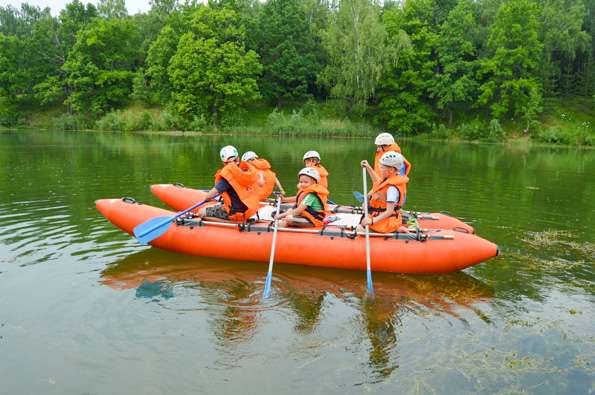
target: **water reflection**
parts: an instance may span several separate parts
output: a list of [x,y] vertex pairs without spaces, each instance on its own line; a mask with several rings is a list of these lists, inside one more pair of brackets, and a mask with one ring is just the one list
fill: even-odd
[[[359,332],[358,337],[368,344],[368,365],[377,381],[387,377],[399,366],[396,360],[399,328],[405,316],[427,317],[443,316],[464,322],[460,311],[469,310],[488,323],[489,319],[480,310],[481,303],[489,302],[493,295],[492,289],[480,281],[462,272],[444,276],[418,276],[377,273],[375,277],[376,298],[366,298],[365,279],[361,272],[309,268],[289,265],[278,265],[275,269],[273,298],[264,302],[261,297],[266,267],[261,264],[223,261],[210,258],[191,257],[154,250],[146,250],[127,257],[107,267],[101,274],[101,283],[115,289],[135,289],[136,297],[162,302],[172,298],[192,298],[179,303],[187,311],[193,310],[206,312],[212,324],[212,330],[219,346],[232,351],[238,344],[251,341],[258,336],[258,327],[266,312],[282,311],[287,317],[286,321],[294,322],[294,333],[302,335],[315,334],[325,317],[325,309],[332,303],[341,303],[355,310],[361,325],[353,325]],[[190,295],[176,291],[189,288],[196,290]],[[284,321],[274,324],[282,327]]]
[[[160,205],[149,192],[149,184],[178,181],[192,187],[211,185],[221,145],[234,144],[242,151],[250,149],[271,160],[284,185],[294,186],[303,151],[318,149],[331,176],[330,185],[334,200],[354,203],[351,192],[362,188],[358,160],[373,155],[371,140],[221,136],[155,136],[115,133],[0,132],[0,180],[0,336],[2,391],[23,394],[23,383],[34,385],[29,393],[127,392],[140,387],[180,393],[229,391],[230,382],[245,392],[264,368],[271,372],[269,392],[358,393],[367,390],[378,392],[472,393],[523,392],[587,394],[593,387],[595,292],[595,178],[595,151],[516,145],[453,144],[404,141],[402,147],[415,166],[409,190],[411,210],[447,211],[472,222],[480,235],[501,245],[502,256],[460,274],[428,277],[374,274],[377,299],[365,300],[365,274],[276,265],[273,298],[264,302],[260,299],[267,266],[193,258],[152,251],[129,255],[141,249],[134,240],[111,225],[95,209],[92,202],[99,197],[132,196],[151,205]],[[52,370],[64,371],[64,379],[48,387],[40,380]],[[123,293],[95,285],[97,270],[104,270],[99,280]],[[56,387],[79,380],[81,387]],[[73,355],[84,356],[92,365],[84,363]],[[364,387],[368,382],[381,382],[373,387]]]

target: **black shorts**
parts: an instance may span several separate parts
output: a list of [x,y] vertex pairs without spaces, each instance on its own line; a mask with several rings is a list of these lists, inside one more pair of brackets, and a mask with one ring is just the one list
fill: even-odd
[[222,204],[218,204],[216,205],[207,207],[205,210],[205,216],[208,217],[217,218],[227,220],[229,220],[229,215]]

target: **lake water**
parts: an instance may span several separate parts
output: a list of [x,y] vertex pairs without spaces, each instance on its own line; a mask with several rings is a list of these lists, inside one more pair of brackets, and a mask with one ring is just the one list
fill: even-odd
[[360,159],[372,160],[374,139],[357,139],[143,135],[108,133],[0,132],[0,394],[159,394],[240,393],[248,394],[483,393],[583,394],[595,392],[595,151],[515,145],[491,145],[401,142],[402,150],[413,164],[408,199],[409,210],[446,211],[472,224],[479,235],[500,245],[501,256],[458,273],[434,277],[374,273],[375,300],[367,300],[365,273],[275,264],[272,299],[261,301],[267,264],[225,261],[172,254],[144,247],[109,223],[94,209],[95,198],[131,196],[145,203],[162,206],[149,192],[150,184],[179,182],[191,187],[210,187],[219,164],[218,151],[221,146],[234,143],[241,152],[250,149],[270,160],[288,192],[294,188],[304,151],[318,149],[328,170],[332,200],[353,204],[352,191],[361,189]]

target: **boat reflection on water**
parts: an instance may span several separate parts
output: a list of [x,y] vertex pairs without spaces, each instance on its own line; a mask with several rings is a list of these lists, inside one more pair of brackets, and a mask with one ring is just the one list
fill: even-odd
[[288,265],[276,265],[274,269],[273,294],[269,300],[261,300],[267,265],[255,263],[226,261],[175,254],[153,249],[149,249],[129,256],[105,269],[101,274],[101,283],[115,289],[136,289],[136,297],[160,300],[176,299],[176,292],[190,288],[197,290],[201,297],[190,308],[206,310],[211,318],[217,340],[223,346],[251,339],[256,333],[260,315],[269,310],[285,311],[293,322],[296,333],[306,334],[314,332],[322,319],[325,307],[331,308],[333,298],[352,307],[359,312],[362,334],[369,339],[369,365],[381,376],[388,376],[397,366],[391,359],[391,352],[397,345],[397,333],[403,317],[407,314],[419,316],[442,315],[461,320],[461,311],[470,310],[483,320],[488,320],[480,311],[479,304],[488,302],[494,293],[489,286],[463,272],[434,276],[406,275],[383,273],[374,273],[375,298],[366,297],[365,275],[357,271],[337,270]]

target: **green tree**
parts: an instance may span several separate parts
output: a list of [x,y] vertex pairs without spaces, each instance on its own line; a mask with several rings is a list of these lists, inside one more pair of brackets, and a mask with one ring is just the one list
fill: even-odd
[[238,24],[244,27],[245,35],[244,41],[246,49],[257,51],[258,47],[259,34],[261,27],[260,25],[261,21],[259,17],[263,6],[260,0],[209,0],[208,3],[212,8],[225,8],[233,10],[236,13]]
[[505,115],[513,118],[517,117],[526,121],[527,132],[531,121],[540,110],[542,95],[542,87],[538,79],[539,63],[542,52],[542,45],[538,38],[537,29],[537,8],[534,3],[529,0],[509,0],[501,5],[491,30],[488,46],[491,51],[492,56],[482,61],[480,72],[483,82],[479,89],[480,93],[478,101],[480,105],[489,107],[494,118],[500,118]]
[[180,13],[181,8],[176,0],[150,0],[151,8],[148,13],[138,13],[133,16],[139,30],[140,35],[142,39],[141,50],[145,56],[146,55],[151,45],[157,38],[162,28],[168,23],[172,23],[172,20]]
[[[581,69],[587,60],[591,45],[591,38],[587,32],[583,30],[586,14],[585,6],[583,0],[546,0],[541,3],[541,11],[539,15],[539,38],[543,43],[543,58],[541,64],[541,76],[545,93],[549,95],[562,94],[566,95],[577,90],[576,86]],[[582,60],[578,65],[576,60]]]
[[303,99],[315,92],[316,77],[322,66],[317,62],[316,55],[318,51],[316,39],[309,26],[305,11],[301,4],[300,0],[269,0],[264,6],[260,15],[261,20],[258,51],[264,68],[261,83],[261,92],[265,98],[280,105],[284,99]]
[[34,86],[37,98],[42,105],[47,105],[62,104],[65,100],[69,93],[69,87],[66,83],[66,74],[63,67],[67,60],[69,51],[72,49],[76,41],[76,37],[77,33],[90,23],[92,19],[98,16],[97,10],[93,4],[84,4],[77,0],[75,0],[66,5],[61,11],[53,29],[40,29],[40,37],[35,39],[36,42],[41,43],[46,50],[53,49],[52,70],[44,74],[45,78],[40,82]]
[[171,84],[169,79],[168,68],[171,59],[176,51],[181,33],[176,31],[170,24],[163,27],[157,38],[151,45],[149,49],[146,62],[148,67],[146,73],[149,82],[148,84],[153,91],[153,100],[159,103],[165,104],[170,100],[171,94]]
[[18,121],[21,115],[21,105],[23,100],[23,96],[27,94],[28,86],[27,82],[29,75],[24,67],[25,61],[25,53],[22,48],[21,44],[16,36],[7,36],[0,32],[0,125],[13,125]]
[[237,14],[228,8],[216,9],[202,5],[194,14],[191,24],[191,30],[181,37],[175,54],[171,60],[168,72],[173,88],[173,99],[177,111],[189,120],[202,114],[214,124],[218,124],[222,116],[259,97],[257,78],[262,68],[255,51],[245,51],[244,40],[245,35],[243,27],[238,24]]
[[137,28],[131,19],[96,19],[86,28],[78,33],[76,42],[69,54],[68,59],[63,68],[67,76],[66,84],[70,87],[67,102],[75,112],[88,112],[99,114],[126,102],[131,91],[133,79],[136,69],[142,62],[139,49],[140,39]]
[[369,99],[374,95],[378,82],[388,67],[396,61],[397,53],[394,46],[389,43],[389,37],[381,18],[381,8],[376,0],[342,0],[337,11],[332,15],[327,30],[322,34],[323,45],[328,55],[328,63],[319,76],[321,81],[331,87],[331,95],[347,100],[349,109],[361,113],[366,109]]
[[186,7],[171,12],[165,21],[165,25],[161,29],[155,40],[150,43],[146,58],[146,70],[143,78],[147,80],[145,83],[152,93],[150,97],[144,98],[150,102],[165,104],[169,103],[171,99],[171,83],[169,79],[168,69],[171,59],[176,52],[178,43],[182,35],[190,30],[190,22],[195,9]]
[[390,37],[395,41],[404,41],[403,37],[409,37],[410,45],[404,46],[398,63],[386,73],[380,84],[377,97],[378,104],[376,111],[375,120],[389,130],[396,131],[406,134],[412,134],[429,128],[435,115],[429,92],[434,81],[437,64],[436,48],[438,37],[437,33],[432,30],[434,4],[432,0],[406,1],[404,8],[394,7],[386,11],[384,18]]
[[[333,5],[335,0],[303,0],[301,2],[311,34],[316,42],[313,54],[315,58],[315,62],[320,65],[321,71],[328,62],[328,55],[322,43],[322,38],[330,23],[332,3]],[[322,99],[328,97],[330,88],[319,78],[317,77],[316,85],[310,87],[310,91],[317,97]]]
[[97,8],[101,16],[109,19],[114,18],[124,18],[128,16],[128,13],[125,4],[125,0],[100,0]]
[[51,16],[49,8],[43,9],[23,4],[20,11],[10,7],[4,8],[0,7],[0,20],[3,24],[0,29],[4,34],[0,48],[0,57],[3,58],[0,82],[1,99],[4,108],[2,117],[10,123],[16,122],[28,108],[35,108],[36,102],[34,87],[47,78],[48,75],[55,75],[59,69],[61,60],[59,48],[55,43],[58,32],[58,21]]
[[587,53],[583,62],[584,66],[583,70],[581,70],[581,85],[584,89],[582,93],[592,96],[595,101],[595,95],[591,95],[595,90],[595,0],[585,0],[586,14],[584,24],[584,30],[590,35],[591,48],[589,53]]
[[476,70],[478,65],[477,58],[477,50],[474,44],[474,39],[477,35],[478,31],[476,3],[471,0],[460,0],[456,7],[452,9],[444,23],[440,26],[439,37],[437,43],[439,70],[430,89],[431,96],[436,99],[437,109],[446,111],[449,125],[452,125],[454,112],[463,112],[473,104],[477,96],[478,82],[475,77]]

